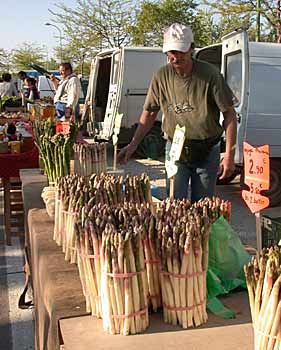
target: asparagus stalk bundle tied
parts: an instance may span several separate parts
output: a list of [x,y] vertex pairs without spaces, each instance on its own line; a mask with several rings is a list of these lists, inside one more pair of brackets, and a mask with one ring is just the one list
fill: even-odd
[[40,121],[36,121],[35,126],[35,133],[36,143],[38,147],[39,151],[39,155],[43,162],[44,166],[44,170],[48,178],[49,184],[54,184],[58,177],[64,176],[70,173],[70,160],[73,150],[73,146],[76,139],[78,129],[75,123],[71,123],[70,128],[70,132],[67,136],[62,133],[56,133],[56,126],[54,121],[50,120],[42,120]]
[[[144,263],[144,255],[142,243],[141,229],[144,223],[144,217],[152,215],[148,204],[138,208],[133,204],[125,202],[118,206],[112,207],[107,205],[97,204],[90,208],[84,209],[84,221],[83,228],[81,224],[75,225],[77,243],[76,245],[78,253],[78,266],[87,306],[88,311],[100,318],[101,313],[102,279],[104,272],[101,268],[102,261],[100,259],[102,255],[101,248],[104,237],[108,232],[108,227],[113,232],[118,232],[119,238],[134,230],[134,239],[132,239],[130,247],[132,248],[135,254],[139,255],[138,259],[135,263],[141,262],[141,274],[135,273],[138,279],[138,283],[142,286],[145,298],[145,311],[147,308],[147,301],[148,289]],[[124,244],[120,242],[117,251],[117,260],[112,259],[112,268],[119,273],[124,273],[124,262],[120,261],[124,258]],[[124,283],[120,281],[121,285],[122,294],[124,297]],[[126,314],[118,312],[121,319]],[[114,276],[114,280],[117,279],[121,277]],[[142,301],[140,305],[144,305]],[[105,303],[108,303],[106,298]],[[135,284],[135,277],[133,279]],[[142,216],[140,214],[141,210]]]
[[208,240],[210,224],[210,219],[208,215],[208,208],[206,204],[195,205],[191,206],[188,200],[168,200],[161,203],[158,208],[156,214],[157,244],[159,255],[161,259],[161,270],[160,277],[162,290],[164,321],[175,325],[179,324],[184,328],[199,326],[207,321],[206,304],[206,273],[208,266]]
[[276,246],[269,248],[264,248],[248,265],[244,267],[246,277],[252,321],[254,326],[255,342],[255,350],[281,350],[281,264],[281,248]]
[[106,172],[107,166],[107,143],[103,142],[102,143],[84,144],[75,144],[74,147],[75,174],[82,176],[90,176],[93,174],[100,174]]
[[119,334],[126,335],[139,333],[145,330],[149,324],[147,302],[144,285],[144,264],[143,255],[139,252],[143,250],[141,237],[131,229],[126,231],[117,231],[113,225],[107,223],[105,229],[102,242],[101,264],[102,268],[102,283],[101,281],[102,293],[103,328],[111,334]]
[[62,177],[57,180],[57,189],[55,205],[55,214],[54,239],[58,245],[61,245],[67,261],[75,263],[77,258],[76,245],[76,240],[74,230],[75,223],[79,223],[83,226],[86,215],[95,204],[101,203],[101,205],[111,205],[115,206],[126,201],[127,198],[132,200],[134,204],[140,207],[142,203],[148,202],[151,198],[149,182],[148,176],[144,174],[132,177],[127,176],[125,179],[121,176],[117,177],[103,173],[100,175],[93,174],[90,178],[73,175]]

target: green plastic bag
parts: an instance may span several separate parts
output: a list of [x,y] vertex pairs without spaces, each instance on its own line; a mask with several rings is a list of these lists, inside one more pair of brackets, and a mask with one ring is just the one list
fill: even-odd
[[246,288],[246,285],[244,271],[244,266],[251,260],[251,256],[246,251],[238,235],[232,228],[225,218],[222,216],[212,224],[209,239],[209,265],[207,275],[207,287],[208,301],[207,305],[208,309],[219,317],[227,318],[235,316],[235,312],[224,307],[222,303],[215,297],[226,294],[238,287],[242,288]]

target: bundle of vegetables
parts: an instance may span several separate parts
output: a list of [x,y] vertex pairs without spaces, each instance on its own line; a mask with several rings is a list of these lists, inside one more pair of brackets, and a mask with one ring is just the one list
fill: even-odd
[[260,253],[257,258],[253,258],[252,262],[250,263],[244,268],[246,277],[252,320],[254,326],[255,342],[255,350],[281,350],[281,264],[281,248],[276,246],[269,248],[263,249]]
[[206,197],[206,198],[201,199],[193,204],[194,207],[201,207],[201,211],[204,206],[207,211],[208,215],[208,216],[212,222],[216,221],[221,215],[228,221],[230,221],[231,213],[231,202],[224,200],[219,197],[215,197],[210,198]]
[[55,204],[55,216],[54,239],[58,245],[62,245],[66,260],[70,260],[72,262],[76,262],[76,256],[74,228],[75,223],[80,222],[83,226],[86,215],[94,205],[99,203],[109,205],[117,205],[124,202],[127,197],[131,199],[136,200],[135,204],[139,206],[142,203],[146,203],[151,197],[148,175],[144,174],[132,178],[126,177],[125,182],[123,177],[106,174],[102,174],[98,176],[94,173],[90,178],[73,175],[62,177],[57,180],[57,190]]
[[36,142],[38,146],[39,150],[39,155],[42,160],[44,165],[44,169],[48,178],[50,184],[54,184],[58,177],[64,176],[70,173],[70,159],[73,152],[73,145],[76,139],[78,129],[75,123],[71,123],[70,126],[69,134],[57,133],[56,135],[56,125],[54,121],[50,120],[42,120],[40,121],[36,121],[35,126],[35,132]]
[[70,175],[68,176],[59,178],[57,181],[57,187],[55,203],[55,214],[54,239],[58,245],[62,246],[62,249],[65,254],[65,259],[72,263],[76,262],[76,253],[75,244],[76,242],[74,230],[74,226],[77,220],[78,216],[81,216],[81,211],[88,194],[89,194],[88,185],[88,181],[86,178],[75,175]]
[[139,205],[143,203],[151,202],[151,195],[149,178],[147,174],[144,173],[138,176],[131,176],[127,175],[125,179],[121,176],[117,176],[109,174],[102,174],[99,176],[92,176],[90,179],[90,188],[94,188],[96,191],[96,198],[95,202],[98,203],[110,205],[115,205],[124,201],[125,200],[132,203]]
[[117,231],[113,225],[107,223],[103,235],[101,256],[102,274],[102,279],[101,283],[102,291],[102,306],[103,328],[111,334],[119,334],[126,335],[139,333],[143,331],[148,327],[149,323],[146,295],[144,286],[145,272],[144,267],[143,248],[140,234],[134,233],[132,229],[127,230]]
[[164,321],[175,325],[180,324],[184,328],[201,325],[207,321],[206,304],[206,273],[208,266],[208,241],[210,222],[207,205],[198,205],[190,206],[189,200],[168,200],[161,203],[156,214],[157,244],[159,255],[161,259],[161,271],[160,275],[162,291]]
[[[109,284],[116,283],[123,290],[121,301],[119,292],[115,290],[116,296],[120,303],[117,309],[113,309],[114,315],[119,315],[114,322],[115,325],[114,332],[125,334],[127,332],[138,332],[145,328],[143,323],[141,328],[138,323],[134,326],[140,315],[131,315],[132,319],[125,321],[126,325],[131,324],[132,329],[125,331],[120,328],[127,315],[139,312],[141,308],[143,315],[142,319],[147,319],[147,300],[148,290],[144,264],[144,254],[142,245],[141,234],[142,228],[146,217],[152,216],[148,205],[143,205],[139,208],[130,203],[125,202],[114,207],[98,204],[90,208],[84,206],[84,225],[79,224],[75,225],[75,229],[77,237],[78,265],[81,280],[86,301],[87,310],[98,317],[103,313],[107,324],[109,308],[112,302],[110,298],[112,297],[115,303],[115,297],[106,294],[106,290],[102,291],[102,283],[103,277]],[[100,264],[103,262],[111,272],[121,274],[125,272],[124,261],[120,261],[121,247],[119,242],[118,258],[119,266],[110,265],[114,263],[107,260],[100,260],[101,254],[102,245],[105,241],[105,237],[115,235],[114,243],[117,244],[117,240],[124,240],[129,231],[133,239],[130,244],[134,252],[140,253],[141,264],[137,264],[137,272],[140,267],[142,272],[138,278],[142,280],[138,282],[141,289],[140,293],[144,294],[145,298],[141,295],[141,300],[136,304],[131,305],[134,309],[129,312],[124,305],[124,283],[133,284],[135,290],[135,279],[132,274],[127,282],[124,276],[115,276],[108,277],[107,272],[101,269]],[[130,270],[134,265],[129,265],[132,267],[126,267],[127,272],[135,272]],[[113,332],[111,324],[109,332]],[[102,299],[103,311],[101,305],[101,295]],[[114,248],[111,245],[111,252]]]
[[74,144],[74,155],[75,173],[82,176],[89,176],[93,174],[100,174],[106,172],[107,166],[107,143],[103,142],[104,143],[82,144]]

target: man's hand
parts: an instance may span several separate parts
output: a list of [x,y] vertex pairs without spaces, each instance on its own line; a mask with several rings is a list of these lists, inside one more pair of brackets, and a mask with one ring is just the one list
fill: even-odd
[[47,77],[53,82],[57,79],[56,78],[55,75],[51,74]]
[[118,163],[122,165],[122,164],[126,164],[135,151],[137,147],[131,144],[128,144],[128,145],[121,149],[117,157]]
[[219,178],[220,180],[225,179],[231,176],[235,170],[235,164],[233,158],[234,157],[224,157],[221,161],[220,165],[219,174],[221,174],[221,176]]

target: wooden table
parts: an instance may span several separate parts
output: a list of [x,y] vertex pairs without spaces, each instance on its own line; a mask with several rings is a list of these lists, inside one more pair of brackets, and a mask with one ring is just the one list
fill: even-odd
[[29,241],[31,268],[31,275],[34,294],[35,316],[35,342],[36,350],[59,350],[60,344],[60,336],[58,323],[61,318],[71,317],[83,315],[87,315],[85,298],[82,289],[78,269],[76,264],[71,264],[64,259],[64,255],[61,248],[57,245],[53,239],[53,233],[54,225],[53,220],[49,218],[45,209],[31,209],[28,213]]
[[237,318],[229,319],[221,319],[209,313],[209,318],[207,323],[201,327],[184,330],[182,328],[169,325],[164,323],[161,312],[150,315],[150,326],[143,334],[127,336],[115,335],[110,335],[103,331],[102,326],[102,320],[99,320],[92,316],[85,316],[72,318],[62,319],[59,322],[62,339],[61,350],[87,350],[91,349],[100,350],[122,350],[126,349],[135,350],[177,350],[181,349],[200,350],[204,349],[213,350],[246,350],[253,349],[254,340],[253,337],[253,330],[248,303],[248,293],[246,291],[233,293],[228,296],[220,299],[225,305],[237,311]]

